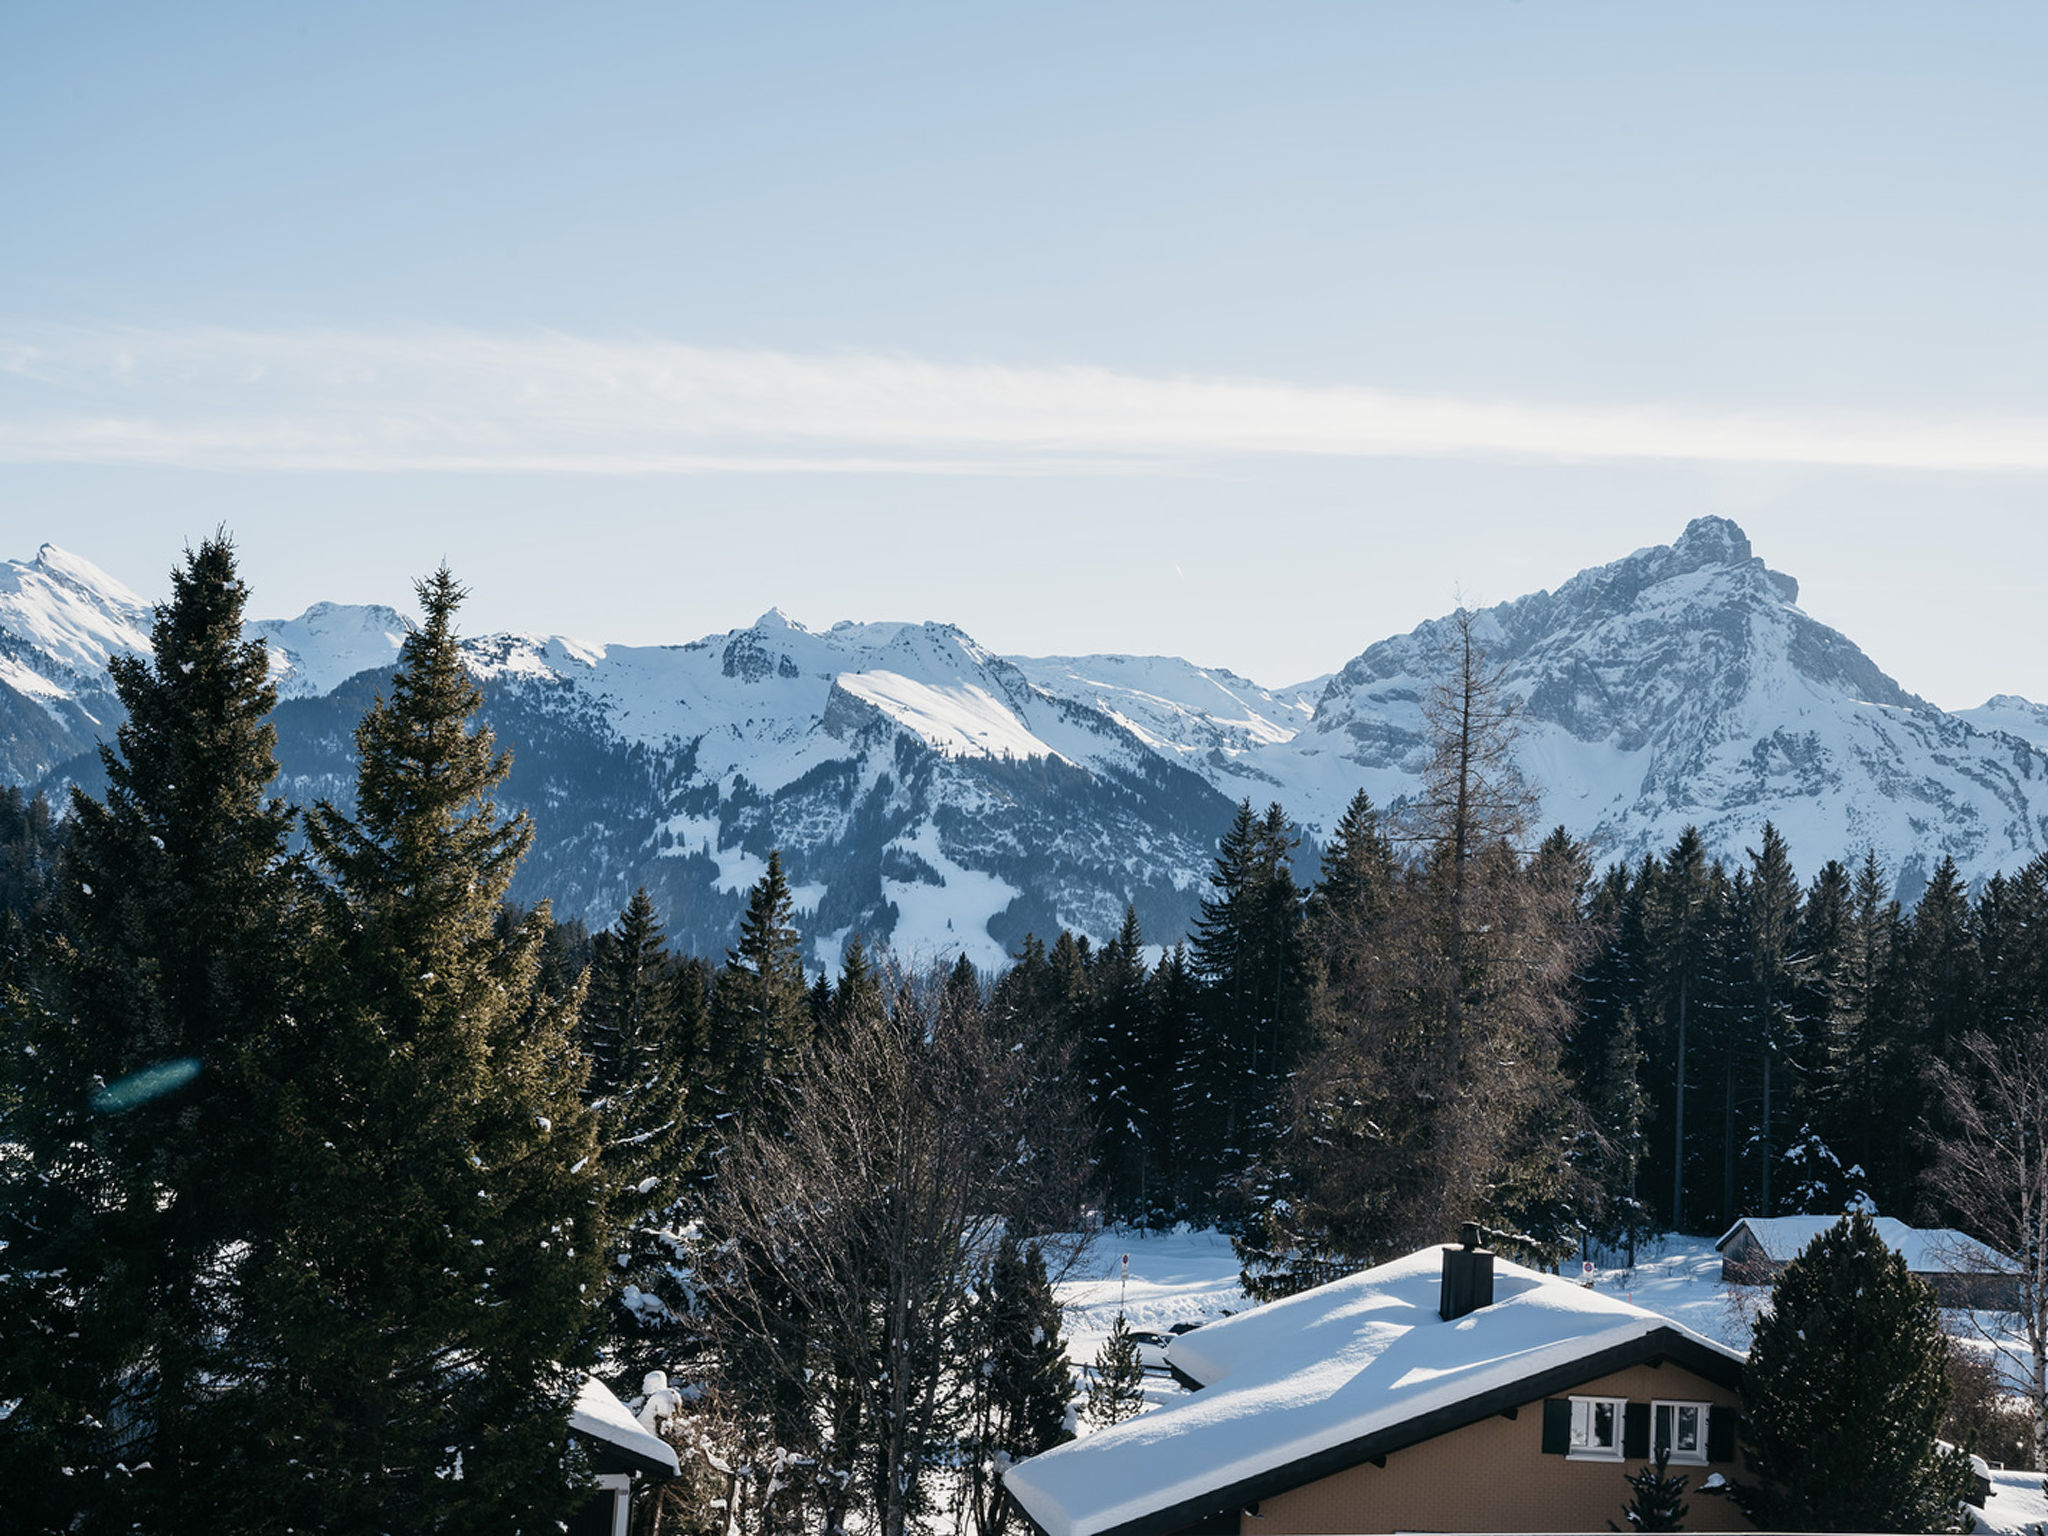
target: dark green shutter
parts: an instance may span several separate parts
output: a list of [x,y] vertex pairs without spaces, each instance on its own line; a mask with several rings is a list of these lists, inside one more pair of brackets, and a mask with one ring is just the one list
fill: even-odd
[[1625,1405],[1624,1420],[1623,1453],[1625,1459],[1648,1459],[1652,1454],[1650,1445],[1651,1431],[1651,1404],[1631,1401]]
[[1542,1453],[1549,1455],[1565,1455],[1569,1452],[1572,1412],[1570,1399],[1545,1399],[1543,1405]]
[[1706,1437],[1706,1454],[1709,1462],[1729,1462],[1735,1459],[1734,1445],[1737,1411],[1732,1407],[1716,1405],[1709,1409]]

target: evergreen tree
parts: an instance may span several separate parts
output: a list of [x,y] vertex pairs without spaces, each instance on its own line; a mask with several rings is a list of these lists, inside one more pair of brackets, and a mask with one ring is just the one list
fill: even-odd
[[[289,1420],[288,1395],[268,1369],[249,1294],[249,1280],[279,1249],[273,1157],[277,1082],[296,1060],[294,947],[305,934],[305,902],[285,845],[294,818],[267,790],[276,772],[267,649],[241,637],[246,594],[225,535],[188,552],[152,622],[150,657],[114,656],[108,665],[127,717],[101,756],[107,786],[103,800],[74,789],[55,912],[57,936],[33,957],[31,994],[11,998],[0,1156],[0,1399],[11,1406],[0,1442],[0,1481],[10,1529],[208,1531],[249,1505],[249,1482],[272,1476],[263,1442]],[[18,806],[11,899],[31,899],[51,830],[41,800]]]
[[1097,1427],[1106,1428],[1142,1413],[1144,1372],[1135,1340],[1131,1336],[1123,1314],[1119,1311],[1109,1334],[1094,1357],[1093,1372],[1087,1395],[1087,1416]]
[[1284,810],[1276,803],[1261,818],[1246,800],[1221,842],[1191,944],[1191,957],[1206,998],[1204,1029],[1184,1042],[1185,1059],[1178,1074],[1189,1084],[1192,1101],[1179,1107],[1182,1120],[1201,1140],[1190,1144],[1188,1174],[1210,1187],[1241,1172],[1267,1145],[1274,1130],[1279,1087],[1294,1066],[1307,1038],[1308,976],[1303,938],[1301,897],[1289,863],[1294,842]]
[[1595,1194],[1595,1206],[1585,1214],[1589,1231],[1604,1242],[1625,1245],[1632,1257],[1636,1241],[1653,1229],[1648,1208],[1639,1195],[1638,1181],[1646,1147],[1647,1098],[1640,1085],[1643,1057],[1636,1014],[1643,992],[1641,972],[1644,945],[1642,888],[1623,865],[1612,866],[1593,893],[1586,920],[1598,946],[1580,978],[1578,1009],[1565,1047],[1564,1064],[1584,1112],[1574,1159]]
[[464,668],[453,623],[463,592],[445,568],[417,588],[425,622],[406,637],[395,676],[358,726],[356,816],[323,804],[308,815],[309,842],[333,881],[313,1040],[283,1109],[297,1134],[284,1163],[295,1192],[294,1227],[268,1299],[280,1322],[274,1357],[294,1390],[295,1420],[268,1447],[289,1506],[268,1528],[552,1531],[575,1497],[581,1461],[566,1437],[575,1368],[589,1361],[606,1254],[597,1119],[579,1099],[589,1065],[572,1040],[577,994],[550,1005],[538,982],[549,922],[543,907],[507,937],[495,923],[499,902],[533,833],[525,817],[501,818],[492,797],[510,765],[474,718],[481,696]]
[[1043,1251],[1038,1245],[1007,1242],[1000,1248],[973,1312],[974,1324],[985,1355],[982,1369],[974,1374],[974,1396],[970,1411],[968,1487],[976,1536],[999,1536],[1007,1528],[1010,1506],[1000,1485],[1001,1472],[1011,1464],[1072,1438],[1069,1415],[1074,1386],[1060,1330],[1061,1312],[1046,1272]]
[[1154,1210],[1161,1223],[1179,1219],[1207,1201],[1191,1188],[1185,1174],[1190,1127],[1182,1115],[1194,1091],[1188,1077],[1187,1043],[1198,1032],[1202,1018],[1202,996],[1183,941],[1164,953],[1151,978],[1151,1009],[1159,1070],[1150,1086],[1156,1160]]
[[773,1090],[785,1083],[810,1038],[808,997],[793,906],[779,851],[771,851],[765,873],[751,890],[736,944],[729,951],[712,996],[712,1070],[731,1112],[767,1101]]
[[1781,1274],[1772,1291],[1770,1308],[1758,1324],[1743,1377],[1744,1431],[1758,1482],[1737,1490],[1745,1511],[1762,1529],[1824,1531],[1953,1531],[1961,1528],[1961,1500],[1969,1478],[1967,1457],[1936,1442],[1948,1400],[1947,1345],[1930,1290],[1883,1241],[1870,1217],[1858,1212],[1817,1237]]
[[617,1233],[616,1268],[610,1270],[615,1368],[628,1382],[671,1362],[668,1334],[687,1301],[674,1271],[667,1216],[684,1191],[702,1135],[687,1109],[689,1084],[702,1066],[706,1022],[700,1005],[687,1010],[653,903],[643,887],[636,893],[610,930],[596,936],[578,1036],[592,1064],[585,1098],[598,1117],[606,1180],[612,1196],[611,1224]]
[[1653,1462],[1628,1475],[1626,1479],[1632,1496],[1624,1507],[1625,1527],[1609,1526],[1610,1530],[1627,1530],[1633,1532],[1673,1532],[1683,1530],[1683,1522],[1690,1509],[1685,1496],[1689,1486],[1688,1478],[1684,1471],[1674,1474],[1669,1471],[1669,1446],[1659,1445]]
[[851,1020],[876,1018],[885,1010],[886,1000],[879,980],[869,962],[864,942],[858,933],[849,939],[843,953],[841,976],[833,995],[832,1016],[835,1026],[843,1029]]
[[1759,1171],[1758,1214],[1776,1215],[1773,1174],[1779,1158],[1776,1112],[1781,1091],[1778,1068],[1780,1060],[1798,1058],[1800,1022],[1793,1012],[1798,976],[1808,961],[1798,947],[1801,891],[1782,836],[1768,820],[1762,829],[1760,849],[1750,850],[1748,925],[1753,992],[1750,1031],[1758,1059],[1759,1117],[1757,1140]]
[[[1671,1067],[1671,1093],[1656,1103],[1660,1120],[1670,1127],[1669,1204],[1666,1217],[1674,1228],[1690,1231],[1685,1198],[1691,1150],[1687,1140],[1687,1114],[1696,1091],[1691,1071],[1697,1040],[1696,1015],[1709,961],[1713,909],[1709,902],[1711,883],[1702,839],[1696,827],[1688,826],[1660,865],[1645,872],[1646,985],[1662,1027],[1659,1036]],[[1652,1079],[1661,1085],[1665,1078],[1660,1072]]]
[[1143,938],[1134,907],[1128,906],[1119,934],[1099,951],[1091,979],[1089,1018],[1083,1059],[1094,1107],[1096,1160],[1109,1210],[1119,1220],[1143,1220],[1150,1208],[1148,1176],[1154,1173],[1153,1085],[1162,1068],[1156,1059],[1149,978],[1143,959]]

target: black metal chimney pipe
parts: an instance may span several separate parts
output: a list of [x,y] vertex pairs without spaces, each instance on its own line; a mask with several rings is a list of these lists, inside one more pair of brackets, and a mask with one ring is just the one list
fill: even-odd
[[1442,1249],[1442,1274],[1439,1312],[1444,1321],[1451,1321],[1491,1304],[1493,1297],[1493,1251],[1480,1247],[1480,1231],[1477,1224],[1467,1222],[1460,1227],[1460,1246]]

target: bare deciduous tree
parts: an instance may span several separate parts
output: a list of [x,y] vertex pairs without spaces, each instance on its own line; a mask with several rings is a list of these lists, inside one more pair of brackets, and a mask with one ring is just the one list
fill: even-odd
[[1938,1146],[1930,1181],[1977,1237],[2017,1260],[2015,1316],[2031,1353],[2026,1395],[2033,1413],[2033,1461],[2035,1470],[2048,1470],[2048,1444],[2044,1444],[2044,1422],[2048,1422],[2048,1037],[2037,1027],[2021,1026],[2001,1040],[1980,1031],[1963,1037],[1958,1064],[1938,1060],[1930,1070],[1948,1114],[1947,1129]]
[[1006,1234],[1073,1231],[1078,1224],[1083,1135],[1062,1076],[1024,1043],[994,1037],[981,1012],[937,971],[897,981],[888,1009],[864,1012],[815,1045],[780,1109],[736,1134],[710,1191],[695,1258],[711,1354],[729,1405],[743,1405],[749,1444],[733,1447],[750,1476],[735,1481],[735,1528],[764,1532],[845,1529],[850,1521],[882,1536],[903,1536],[933,1504],[926,1473],[953,1453],[970,1369],[970,1305]]

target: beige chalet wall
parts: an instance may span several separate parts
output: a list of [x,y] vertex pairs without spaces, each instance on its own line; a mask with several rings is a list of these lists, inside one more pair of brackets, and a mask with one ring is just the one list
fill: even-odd
[[[1365,1463],[1262,1501],[1258,1514],[1240,1517],[1241,1536],[1325,1536],[1402,1531],[1605,1531],[1610,1521],[1619,1526],[1630,1492],[1623,1479],[1645,1463],[1577,1461],[1542,1453],[1541,1399],[1522,1405],[1515,1420],[1495,1416],[1388,1455],[1384,1469]],[[1669,1362],[1661,1367],[1635,1366],[1571,1389],[1573,1394],[1628,1397],[1631,1401],[1690,1400],[1737,1407],[1737,1395]],[[1694,1494],[1684,1526],[1690,1531],[1748,1531],[1754,1529],[1727,1496]],[[1687,1468],[1694,1490],[1713,1470],[1732,1475],[1736,1466]]]

